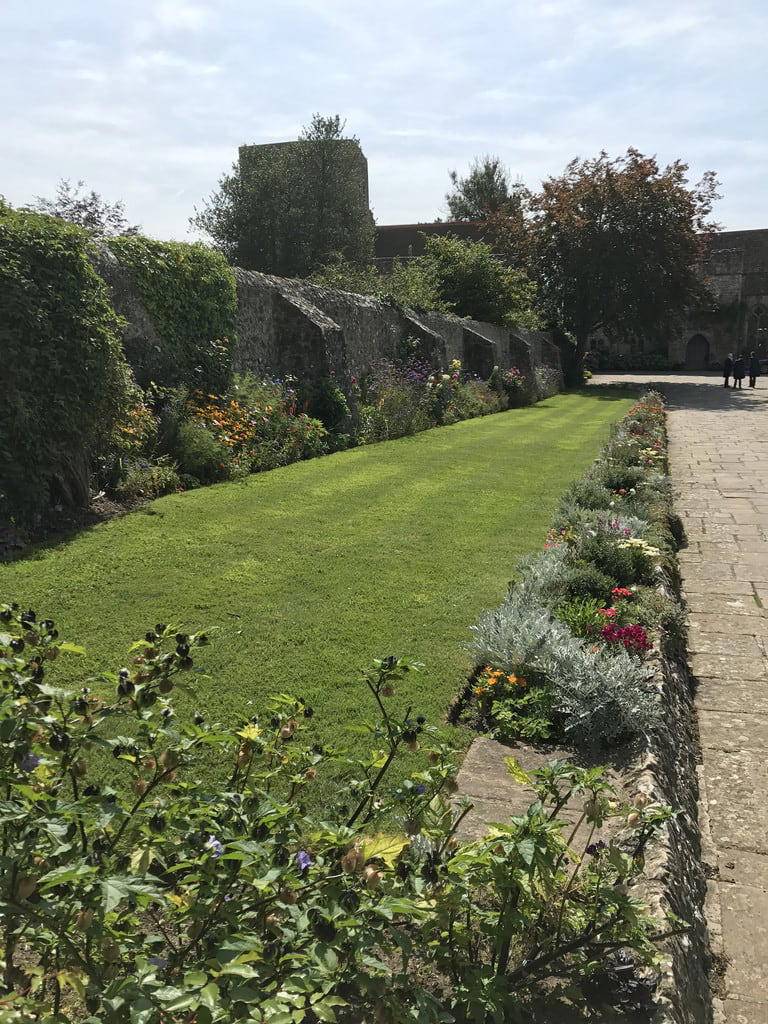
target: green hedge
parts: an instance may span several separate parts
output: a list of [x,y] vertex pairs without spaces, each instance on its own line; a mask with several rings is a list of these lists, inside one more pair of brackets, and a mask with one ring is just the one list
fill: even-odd
[[108,240],[109,247],[132,275],[141,297],[166,346],[167,360],[156,381],[163,386],[183,386],[219,393],[227,387],[231,373],[231,357],[234,344],[237,305],[234,273],[222,256],[199,243],[163,242],[138,236]]
[[90,472],[95,460],[107,449],[114,425],[126,406],[130,377],[118,335],[120,323],[110,304],[106,287],[91,265],[92,245],[87,232],[56,218],[12,209],[0,200],[0,365],[2,369],[2,400],[0,404],[0,520],[20,524],[33,522],[53,503],[78,505],[87,502]]

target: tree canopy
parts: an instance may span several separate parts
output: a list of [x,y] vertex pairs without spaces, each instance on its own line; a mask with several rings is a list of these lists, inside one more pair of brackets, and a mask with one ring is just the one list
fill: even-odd
[[348,260],[367,263],[372,257],[374,225],[362,180],[363,158],[357,137],[345,135],[345,123],[337,116],[327,117],[316,114],[296,142],[247,148],[229,175],[222,176],[217,189],[191,219],[192,225],[209,236],[231,262],[247,268],[288,276],[306,276],[336,253],[342,253]]
[[698,267],[702,249],[716,225],[709,220],[719,185],[713,172],[706,172],[698,184],[689,185],[687,164],[677,161],[662,169],[656,160],[631,148],[623,155],[612,159],[603,151],[596,158],[572,160],[561,175],[544,181],[541,191],[532,197],[529,236],[531,266],[543,308],[551,321],[574,334],[576,363],[582,361],[589,336],[600,329],[615,336],[633,337],[662,336],[680,327],[687,308],[705,301],[706,289]]
[[123,201],[109,202],[94,190],[85,191],[85,181],[79,180],[74,186],[69,179],[63,179],[58,183],[55,199],[49,199],[37,196],[32,208],[36,212],[47,214],[74,224],[86,230],[93,236],[99,238],[138,235],[141,229],[140,225],[131,225],[126,218]]
[[498,156],[487,155],[474,160],[467,175],[461,178],[456,170],[450,172],[452,189],[446,196],[446,202],[452,220],[486,220],[489,216],[502,210],[520,206],[520,194],[523,189],[521,183],[511,181],[508,171]]

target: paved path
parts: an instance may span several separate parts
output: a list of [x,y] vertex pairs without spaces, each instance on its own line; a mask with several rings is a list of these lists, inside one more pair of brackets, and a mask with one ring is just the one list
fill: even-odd
[[764,377],[755,391],[724,390],[721,379],[712,376],[654,375],[597,375],[595,383],[626,381],[656,382],[668,398],[671,468],[677,508],[684,521],[688,542],[680,557],[685,593],[690,609],[690,666],[698,682],[696,702],[702,750],[702,821],[709,817],[711,848],[704,855],[713,876],[709,918],[714,948],[724,951],[727,963],[724,979],[724,1011],[727,1024],[768,1024],[768,381]]

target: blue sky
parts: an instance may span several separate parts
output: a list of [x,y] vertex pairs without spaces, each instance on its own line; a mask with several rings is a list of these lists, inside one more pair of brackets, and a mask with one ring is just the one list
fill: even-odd
[[655,0],[514,0],[128,0],[0,0],[0,96],[0,193],[16,205],[50,194],[61,177],[80,178],[109,198],[123,198],[129,217],[155,237],[189,238],[187,218],[235,158],[238,144],[294,138],[315,111],[342,114],[368,156],[372,205],[378,223],[412,222],[445,214],[444,199],[450,168],[465,169],[476,154],[495,153],[530,186],[561,170],[569,158],[636,147],[665,161],[684,157],[695,177],[708,168],[719,172],[724,196],[715,213],[726,228],[768,227],[768,50],[768,7],[763,0],[700,0],[696,3]]

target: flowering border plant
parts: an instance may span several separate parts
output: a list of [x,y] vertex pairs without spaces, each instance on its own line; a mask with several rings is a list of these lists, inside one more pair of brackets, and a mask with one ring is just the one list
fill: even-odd
[[[511,774],[535,791],[530,810],[475,842],[460,842],[457,830],[471,805],[448,801],[456,789],[451,752],[418,714],[390,711],[389,700],[416,664],[396,657],[382,658],[360,676],[379,717],[366,725],[371,737],[371,757],[355,762],[339,751],[301,741],[302,728],[315,712],[305,699],[279,694],[264,711],[225,727],[174,710],[174,691],[189,689],[208,637],[159,622],[132,648],[129,665],[69,691],[51,681],[61,661],[83,652],[61,638],[54,622],[12,605],[0,605],[0,782],[2,789],[0,900],[3,1013],[48,1024],[230,1024],[238,1020],[293,1024],[371,1019],[388,1024],[506,1019],[555,991],[587,1004],[606,997],[603,974],[618,956],[641,965],[655,962],[654,925],[629,888],[642,870],[644,845],[670,814],[643,794],[623,806],[599,770],[555,762],[529,777],[510,761]],[[388,776],[396,758],[429,742],[428,765],[392,783]],[[580,820],[587,832],[577,849],[560,811],[576,798],[584,802]],[[218,787],[201,789],[197,767],[212,756],[222,767]],[[334,796],[322,802],[312,796],[322,774],[331,776]],[[612,838],[597,833],[610,818],[616,827]],[[636,986],[653,988],[633,971]]]

